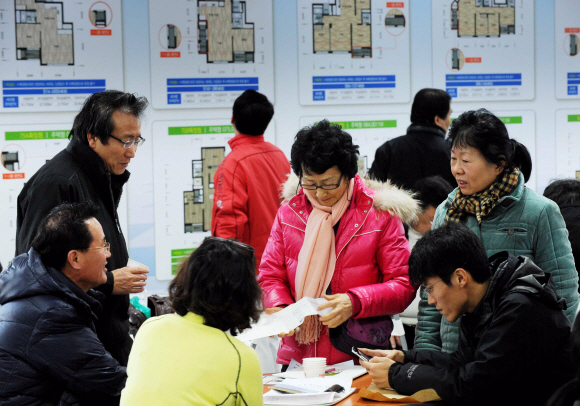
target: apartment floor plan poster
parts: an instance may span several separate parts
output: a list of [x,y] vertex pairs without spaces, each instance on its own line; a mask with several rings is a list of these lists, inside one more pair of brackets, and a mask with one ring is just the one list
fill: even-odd
[[374,104],[385,103],[404,103],[410,101],[409,1],[395,2],[372,0],[298,0],[298,50],[300,105]]
[[454,101],[532,100],[535,94],[534,2],[523,0],[441,0],[432,2],[432,20],[433,84],[435,88],[446,89]]
[[556,110],[556,178],[573,178],[580,179],[580,108],[573,110]]
[[[374,161],[376,149],[388,140],[405,134],[407,128],[410,124],[409,118],[409,114],[388,114],[382,115],[332,116],[326,117],[329,121],[341,125],[342,129],[352,136],[353,140],[353,144],[358,145],[359,149],[358,174],[363,178]],[[300,122],[300,127],[311,126],[320,121],[320,117],[301,117]]]
[[559,99],[579,99],[580,95],[579,91],[580,85],[580,56],[578,56],[580,45],[580,2],[573,0],[562,0],[555,2],[555,75],[556,97]]
[[[4,267],[14,257],[15,249],[16,222],[17,214],[17,198],[23,187],[38,170],[42,166],[56,154],[65,148],[69,142],[68,137],[71,124],[59,124],[7,125],[0,126],[0,206],[6,209],[0,217],[0,261]],[[119,207],[119,214],[122,230],[127,231],[127,205],[126,198],[122,198]]]
[[[227,142],[235,135],[229,119],[208,120],[158,121],[153,122],[153,168],[155,235],[155,261],[157,278],[161,280],[171,279],[178,269],[180,263],[211,233],[211,213],[213,204],[214,174],[225,157],[231,150]],[[271,122],[265,135],[265,140],[275,143],[275,123]]]
[[0,63],[2,67],[0,112],[30,112],[77,111],[90,94],[108,89],[120,89],[124,88],[121,17],[121,0],[96,1],[92,0],[62,1],[48,0],[5,0],[0,3]]
[[266,94],[272,102],[274,97],[273,72],[273,12],[271,0],[172,0],[170,8],[165,0],[149,0],[150,30],[150,48],[153,107],[162,109],[231,107],[235,99],[245,90],[252,89]]

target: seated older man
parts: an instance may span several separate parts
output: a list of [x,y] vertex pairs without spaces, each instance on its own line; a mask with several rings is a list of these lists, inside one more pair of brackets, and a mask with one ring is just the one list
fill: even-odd
[[90,289],[106,282],[106,263],[111,254],[100,223],[95,219],[96,208],[89,203],[63,204],[53,209],[40,225],[30,251],[15,258],[9,267],[0,274],[0,405],[55,405],[59,404],[106,405],[118,404],[126,378],[126,370],[106,351],[95,333],[94,322],[101,310],[101,304],[98,298],[99,293]]
[[412,282],[424,284],[429,300],[449,322],[455,322],[463,313],[458,351],[451,353],[422,349],[404,351],[362,350],[373,357],[370,362],[361,362],[379,387],[391,387],[402,394],[410,394],[423,389],[433,388],[447,404],[467,405],[508,404],[543,405],[552,393],[572,376],[574,367],[571,361],[570,323],[564,313],[565,301],[557,295],[551,275],[545,273],[528,258],[501,252],[487,259],[485,249],[477,236],[464,225],[451,223],[426,234],[414,247],[409,262],[409,275]]

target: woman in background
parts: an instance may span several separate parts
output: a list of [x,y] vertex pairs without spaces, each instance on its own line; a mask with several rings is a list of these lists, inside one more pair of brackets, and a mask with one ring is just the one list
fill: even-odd
[[[526,187],[525,183],[530,177],[532,166],[531,157],[525,146],[510,138],[503,122],[486,109],[464,112],[453,122],[449,131],[449,139],[452,145],[451,156],[451,170],[456,179],[458,186],[437,209],[433,223],[433,229],[449,222],[460,222],[475,232],[484,244],[488,257],[502,251],[507,251],[516,256],[523,255],[530,258],[545,272],[552,275],[558,295],[566,300],[568,319],[573,320],[578,304],[578,278],[564,221],[556,204]],[[448,323],[434,306],[428,304],[426,293],[422,291],[416,331],[415,347],[453,352],[457,349],[459,337],[459,320],[452,324]]]
[[233,240],[227,240],[215,237],[207,237],[182,266],[178,274],[169,286],[170,299],[177,314],[169,314],[149,319],[141,326],[132,349],[127,369],[128,380],[121,396],[121,405],[151,406],[156,405],[263,405],[261,368],[255,351],[232,336],[249,327],[250,323],[258,320],[261,308],[261,292],[255,277],[255,258],[253,248]]

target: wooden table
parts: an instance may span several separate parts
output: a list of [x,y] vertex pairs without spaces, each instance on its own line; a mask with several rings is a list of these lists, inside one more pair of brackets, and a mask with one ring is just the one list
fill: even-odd
[[[370,375],[366,374],[354,380],[353,381],[353,385],[356,389],[354,393],[336,405],[343,406],[377,406],[381,405],[385,406],[393,404],[382,402],[378,402],[366,399],[361,398],[359,394],[360,389],[364,387],[368,387],[372,382]],[[270,385],[264,385],[263,394],[270,390]],[[400,403],[396,403],[397,406],[404,405]]]

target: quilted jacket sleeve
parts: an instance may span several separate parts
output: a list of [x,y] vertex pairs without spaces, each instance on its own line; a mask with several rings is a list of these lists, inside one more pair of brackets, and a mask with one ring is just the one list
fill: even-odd
[[403,227],[400,218],[389,215],[382,233],[380,244],[376,253],[376,259],[383,276],[381,283],[349,289],[349,293],[356,295],[361,304],[361,311],[354,318],[365,318],[387,314],[391,315],[400,313],[412,302],[415,296],[415,290],[409,281],[408,270],[409,247],[408,242],[404,235]]
[[[415,335],[414,349],[420,349],[442,350],[442,342],[440,330],[441,326],[442,316],[434,306],[429,305],[426,293],[421,288],[420,293],[420,298]],[[432,226],[432,230],[444,225],[446,210],[444,201],[437,209]]]
[[544,271],[552,275],[556,288],[557,294],[566,300],[567,308],[565,312],[569,319],[573,321],[578,305],[579,298],[578,289],[578,273],[577,273],[565,223],[559,209],[556,204],[550,201],[545,206],[538,218],[536,237],[537,241],[535,245],[535,263]]
[[230,162],[224,161],[216,173],[214,179],[215,188],[213,202],[211,231],[213,236],[224,238],[233,238],[242,241],[246,241],[245,237],[249,234],[248,211],[248,197],[246,175],[241,165],[234,165],[233,171]]
[[270,308],[282,305],[289,305],[294,303],[295,301],[291,294],[290,285],[288,274],[285,264],[285,252],[283,231],[281,221],[281,208],[278,212],[272,227],[271,233],[264,251],[259,269],[258,281],[263,291],[263,303],[265,308]]
[[94,332],[80,321],[74,311],[69,308],[53,308],[45,312],[35,325],[35,330],[28,345],[28,359],[33,366],[61,383],[67,392],[76,396],[82,404],[95,405],[118,404],[126,379],[126,370],[106,351]]

